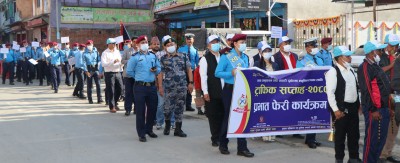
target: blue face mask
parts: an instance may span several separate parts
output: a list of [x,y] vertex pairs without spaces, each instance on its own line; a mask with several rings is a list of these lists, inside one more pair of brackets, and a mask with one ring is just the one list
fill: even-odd
[[128,45],[124,45],[123,48],[124,50],[129,49]]
[[238,50],[241,52],[244,52],[246,49],[247,48],[245,43],[242,44],[241,43]]
[[218,43],[213,43],[215,44],[211,44],[211,50],[215,52],[219,52],[220,48],[220,44]]
[[78,47],[74,47],[74,50],[78,50]]

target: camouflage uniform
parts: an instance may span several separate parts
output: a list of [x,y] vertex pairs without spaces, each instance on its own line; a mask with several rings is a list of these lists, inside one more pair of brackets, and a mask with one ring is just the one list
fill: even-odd
[[174,113],[176,122],[182,122],[182,117],[183,111],[185,107],[185,101],[187,93],[186,68],[189,68],[191,65],[189,60],[181,53],[177,53],[173,56],[166,55],[162,56],[160,61],[161,65],[161,70],[164,74],[165,78],[163,81],[163,85],[165,89],[164,110],[165,120],[167,121],[171,120],[171,116],[172,112]]

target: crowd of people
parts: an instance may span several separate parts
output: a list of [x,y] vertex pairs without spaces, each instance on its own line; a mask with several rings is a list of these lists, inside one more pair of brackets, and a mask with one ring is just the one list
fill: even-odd
[[[192,106],[192,93],[195,89],[196,108],[199,115],[206,115],[209,121],[211,136],[211,145],[219,148],[220,153],[229,154],[227,134],[228,121],[235,75],[238,68],[257,67],[266,71],[277,71],[316,66],[332,66],[326,74],[326,92],[333,120],[336,162],[343,162],[346,137],[350,158],[348,162],[361,162],[359,155],[359,111],[364,114],[366,128],[363,155],[364,162],[381,162],[387,160],[393,162],[400,162],[392,153],[398,130],[397,124],[395,124],[393,107],[389,106],[390,95],[393,91],[400,90],[398,82],[399,76],[400,62],[397,58],[399,46],[399,36],[392,34],[387,34],[383,45],[377,41],[370,41],[364,44],[365,59],[356,73],[351,66],[351,56],[354,52],[348,50],[346,46],[336,45],[333,49],[332,38],[324,38],[320,40],[313,38],[304,41],[305,53],[297,55],[291,51],[292,39],[286,36],[281,37],[278,42],[278,52],[273,55],[271,46],[262,40],[257,44],[258,53],[253,58],[245,54],[247,48],[246,41],[247,36],[243,34],[227,34],[226,39],[227,46],[222,49],[220,36],[210,35],[207,39],[207,49],[201,57],[198,50],[193,46],[195,35],[188,32],[185,36],[186,44],[178,48],[175,40],[167,34],[161,41],[156,37],[149,39],[144,35],[124,41],[123,49],[119,50],[116,40],[112,38],[106,39],[107,49],[100,53],[90,39],[85,44],[75,43],[71,45],[67,42],[62,49],[54,42],[40,42],[40,47],[31,47],[27,41],[21,41],[24,52],[10,48],[12,44],[4,44],[10,51],[0,54],[3,64],[2,84],[5,84],[7,73],[9,77],[9,84],[14,85],[14,72],[16,72],[17,81],[29,85],[36,77],[41,87],[45,78],[48,84],[57,94],[61,81],[62,69],[65,75],[65,85],[76,86],[72,95],[82,99],[87,99],[89,103],[93,104],[92,88],[96,84],[97,103],[106,103],[111,113],[119,111],[118,102],[124,101],[125,115],[136,114],[136,127],[139,141],[147,142],[146,134],[153,139],[158,137],[153,131],[153,125],[157,130],[164,128],[163,135],[169,135],[171,128],[174,128],[174,137],[188,137],[183,130],[182,117],[184,111],[196,111]],[[237,138],[237,155],[248,157],[255,155],[248,150],[246,138]],[[322,144],[316,140],[316,134],[306,134],[305,141],[309,148],[315,149]],[[102,96],[101,78],[105,78],[105,101]],[[84,84],[87,84],[87,96],[84,95]],[[293,137],[303,139],[302,135],[294,134]],[[266,139],[273,140],[274,136]]]

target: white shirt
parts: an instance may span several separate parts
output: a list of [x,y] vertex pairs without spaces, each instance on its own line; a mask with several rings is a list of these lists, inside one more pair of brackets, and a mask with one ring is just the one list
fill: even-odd
[[[122,67],[121,60],[122,60],[121,57],[120,53],[116,48],[112,53],[110,49],[106,49],[102,54],[101,59],[102,66],[104,67],[104,72],[121,72]],[[118,59],[119,61],[115,63],[113,62],[116,60]]]
[[[207,61],[205,57],[202,57],[199,62],[200,69],[199,70],[201,82],[201,86],[202,88],[203,94],[208,94],[208,85],[207,81],[208,77],[207,72],[208,66]],[[221,56],[219,55],[217,56],[215,56],[218,64]],[[224,87],[224,80],[222,79],[220,79],[222,88]]]
[[[344,102],[351,103],[352,103],[356,102],[358,97],[357,91],[356,80],[356,76],[351,72],[352,68],[348,69],[345,68],[339,64],[338,65],[339,69],[344,79],[346,84]],[[339,110],[335,96],[335,92],[337,87],[337,74],[336,70],[333,66],[326,74],[325,79],[326,77],[326,88],[328,100],[329,104],[333,111],[337,111]]]

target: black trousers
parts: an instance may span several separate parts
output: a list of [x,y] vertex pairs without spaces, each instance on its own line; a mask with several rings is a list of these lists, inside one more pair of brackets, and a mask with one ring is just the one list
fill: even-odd
[[345,103],[345,108],[349,109],[348,110],[348,114],[347,114],[343,117],[341,119],[335,120],[334,126],[335,128],[334,140],[335,146],[335,158],[338,160],[343,160],[343,159],[345,155],[344,150],[345,152],[345,141],[347,136],[347,144],[349,153],[349,157],[352,159],[358,159],[359,157],[359,144],[358,144],[360,137],[359,126],[358,105],[355,103]]
[[124,104],[125,109],[127,112],[131,112],[132,110],[132,105],[134,102],[134,87],[135,79],[128,77],[126,77],[122,80],[124,80],[125,92],[124,91],[125,95]]
[[[223,90],[222,96],[223,96],[224,113],[224,117],[220,133],[220,144],[219,148],[228,148],[229,139],[227,137],[228,124],[229,120],[229,116],[231,104],[232,97],[233,91],[233,86],[234,85],[225,83]],[[247,142],[245,138],[237,138],[237,142],[238,146],[237,147],[238,151],[241,151],[248,150],[247,146]]]
[[221,99],[214,98],[210,98],[210,100],[208,103],[206,100],[205,105],[206,115],[208,119],[210,127],[211,137],[211,141],[214,142],[219,142],[219,138],[222,125],[224,118],[224,107],[223,100]]
[[92,76],[90,77],[88,77],[87,84],[87,92],[88,100],[91,101],[92,101],[92,94],[93,82],[94,82],[96,86],[97,99],[99,102],[102,98],[101,92],[100,81],[98,74],[98,72],[93,72],[95,73],[91,72]]
[[65,75],[65,84],[70,85],[70,75],[69,70],[70,72],[70,66],[68,62],[64,62],[63,70]]
[[58,90],[59,84],[60,86],[61,78],[61,66],[59,65],[50,65],[50,69],[52,80],[52,82],[54,90]]
[[84,96],[83,95],[83,91],[84,85],[83,81],[84,71],[81,69],[76,69],[74,70],[77,78],[77,85],[76,85],[73,93],[74,95],[78,95],[80,97]]
[[9,74],[9,79],[10,83],[14,83],[14,70],[15,64],[12,60],[12,62],[3,62],[2,66],[3,64],[2,80],[4,83],[6,80],[6,76],[8,72]]
[[119,72],[106,72],[104,73],[106,85],[106,90],[108,101],[110,111],[112,109],[118,105],[118,100],[122,92],[122,88],[123,84],[122,82],[121,73]]
[[34,79],[34,67],[32,63],[31,63],[27,60],[24,62],[23,63],[22,68],[23,72],[22,70],[23,74],[23,81],[27,83],[27,84]]
[[144,137],[146,133],[150,133],[153,132],[153,128],[155,117],[156,119],[157,106],[158,102],[157,89],[155,86],[143,86],[137,85],[133,87],[136,94],[134,98],[135,98],[135,102],[136,106],[135,105],[136,113],[136,129],[139,137]]
[[23,75],[22,76],[23,71],[22,68],[24,64],[25,61],[19,60],[17,62],[16,71],[16,75],[17,81],[21,81],[21,79]]
[[37,65],[37,75],[41,86],[43,84],[43,80],[45,76],[46,66],[47,68],[46,62],[44,61],[39,61]]

